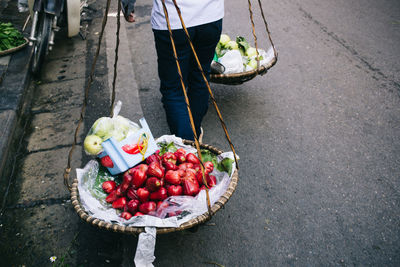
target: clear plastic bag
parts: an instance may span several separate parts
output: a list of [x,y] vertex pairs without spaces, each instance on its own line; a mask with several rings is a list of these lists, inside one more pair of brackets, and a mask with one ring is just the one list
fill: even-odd
[[119,100],[114,109],[113,117],[102,117],[98,119],[94,122],[87,135],[84,141],[84,148],[85,152],[89,155],[97,155],[102,152],[103,148],[100,144],[111,137],[114,137],[118,142],[124,139],[138,131],[141,127],[137,124],[122,116],[118,115],[120,111],[123,103]]

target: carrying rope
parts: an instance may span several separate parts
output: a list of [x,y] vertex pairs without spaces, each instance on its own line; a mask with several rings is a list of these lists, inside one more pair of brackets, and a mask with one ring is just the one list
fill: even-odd
[[[69,183],[71,168],[72,155],[76,145],[77,144],[78,134],[86,112],[86,108],[88,100],[89,91],[94,79],[93,76],[94,76],[95,68],[99,54],[102,40],[106,24],[111,1],[112,0],[107,0],[105,14],[102,21],[102,26],[98,41],[96,52],[93,60],[90,73],[86,87],[84,93],[84,98],[82,106],[81,111],[80,117],[74,134],[74,140],[68,155],[67,166],[64,172],[64,184],[68,189],[71,193],[71,186]],[[113,86],[113,90],[115,89]]]
[[[94,79],[93,79],[95,68],[99,54],[109,11],[111,0],[107,0],[105,12],[102,22],[102,26],[98,41],[98,45],[96,51],[92,64],[90,73],[86,87],[80,117],[74,135],[74,140],[68,155],[67,167],[64,172],[64,183],[70,192],[72,187],[69,183],[71,168],[72,155],[77,143],[79,130],[85,116],[89,93],[89,91]],[[194,122],[186,89],[183,79],[171,28],[167,9],[165,4],[165,0],[162,0],[162,3],[167,24],[175,60],[177,65],[177,68],[181,83],[184,96],[188,111],[191,126],[194,136],[196,149],[201,163],[201,168],[204,184],[207,185],[201,154],[200,145],[195,127]],[[172,0],[177,11],[181,24],[191,48],[195,59],[203,78],[209,93],[211,99],[225,134],[225,136],[232,150],[237,169],[239,169],[236,154],[225,123],[223,119],[208,81],[197,55],[184,22],[179,8],[175,0]],[[111,101],[110,114],[113,115],[114,104],[115,100],[115,88],[117,73],[118,52],[119,46],[121,0],[118,0],[117,25],[114,70]],[[259,66],[259,61],[257,39],[250,0],[248,0],[250,16],[257,55],[257,69]],[[276,49],[272,41],[266,20],[262,8],[260,0],[258,0],[261,12],[268,35],[270,41],[273,48],[275,57],[277,57]],[[210,218],[213,214],[211,208],[208,186],[205,187],[208,211]]]

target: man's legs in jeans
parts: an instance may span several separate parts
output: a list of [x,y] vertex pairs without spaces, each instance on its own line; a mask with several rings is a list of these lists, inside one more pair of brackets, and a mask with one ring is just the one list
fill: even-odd
[[[182,90],[180,78],[177,69],[175,61],[168,31],[164,31],[154,30],[154,34],[158,59],[158,70],[161,84],[160,89],[162,96],[162,101],[166,112],[167,120],[171,133],[182,138],[192,140],[194,139],[186,104]],[[185,34],[182,30],[173,30],[173,36],[178,56],[183,79],[187,90],[191,108],[195,123],[197,134],[199,134],[201,121],[207,111],[209,94],[206,85],[198,68]],[[222,21],[216,22],[189,28],[188,30],[203,68],[207,77],[210,69],[210,64],[218,41],[221,33]]]

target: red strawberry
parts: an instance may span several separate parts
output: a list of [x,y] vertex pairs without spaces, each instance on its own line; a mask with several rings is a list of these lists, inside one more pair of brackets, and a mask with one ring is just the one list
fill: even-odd
[[132,216],[132,214],[128,212],[125,211],[121,213],[120,217],[124,218],[125,220],[129,220]]
[[118,198],[117,194],[117,190],[112,191],[105,199],[107,203],[112,203]]
[[116,186],[116,185],[115,181],[110,180],[108,181],[103,182],[102,187],[103,191],[109,194],[110,193],[114,190],[115,190]]
[[139,211],[143,213],[143,214],[147,214],[151,212],[156,210],[156,203],[153,201],[149,201],[144,203],[139,206]]
[[127,201],[125,197],[120,197],[122,198],[119,198],[112,203],[112,207],[115,209],[124,209],[127,204]]
[[113,168],[114,166],[113,162],[109,156],[107,155],[103,157],[100,160],[101,165],[103,165],[105,167],[109,168]]
[[195,164],[199,164],[200,162],[200,161],[195,154],[191,153],[188,153],[186,156],[186,162],[192,163]]

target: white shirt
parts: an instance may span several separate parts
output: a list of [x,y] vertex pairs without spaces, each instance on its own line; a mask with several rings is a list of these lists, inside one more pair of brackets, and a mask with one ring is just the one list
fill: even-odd
[[[180,10],[184,24],[187,28],[216,21],[224,17],[224,0],[176,0],[178,6]],[[151,16],[151,20],[152,28],[158,30],[166,30],[168,29],[161,0],[154,0]],[[172,0],[165,0],[165,2],[171,27],[171,29],[182,29],[182,25],[175,7]]]

